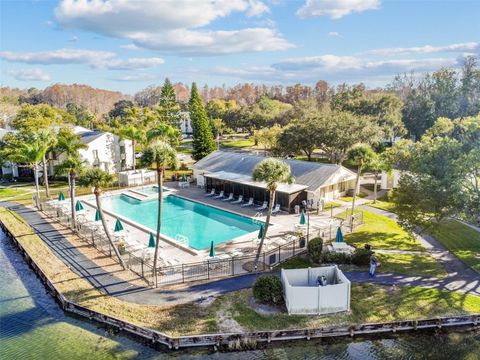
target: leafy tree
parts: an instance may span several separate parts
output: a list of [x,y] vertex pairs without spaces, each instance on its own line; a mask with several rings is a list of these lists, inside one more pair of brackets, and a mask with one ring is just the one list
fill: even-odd
[[113,181],[113,176],[107,172],[102,170],[99,168],[92,168],[87,170],[79,177],[79,184],[84,187],[94,188],[94,193],[96,201],[97,208],[100,214],[101,219],[104,231],[110,244],[114,251],[122,267],[126,270],[126,266],[119,252],[118,248],[114,244],[109,230],[107,224],[103,210],[101,199],[102,192],[104,187],[110,186]]
[[353,193],[352,207],[350,221],[350,225],[352,231],[353,229],[353,221],[355,206],[355,202],[360,182],[360,176],[363,169],[368,167],[369,163],[374,159],[375,154],[369,145],[365,144],[357,144],[349,150],[348,157],[353,162],[357,165],[357,172],[355,186]]
[[290,184],[294,182],[294,179],[291,173],[290,166],[281,160],[273,158],[267,158],[256,165],[253,171],[252,176],[253,181],[266,182],[266,188],[269,193],[269,204],[268,211],[265,223],[265,228],[259,245],[254,263],[254,268],[256,270],[263,245],[270,223],[271,215],[275,200],[275,196],[278,183],[285,183]]
[[160,100],[158,108],[156,109],[156,113],[158,117],[158,122],[163,122],[178,128],[180,127],[180,108],[176,100],[176,96],[175,91],[171,83],[168,78],[166,78],[160,94]]
[[320,127],[317,121],[312,120],[308,121],[296,121],[291,124],[286,126],[278,138],[278,142],[276,151],[285,155],[293,153],[296,154],[303,152],[307,157],[308,161],[310,161],[314,150],[319,147],[319,138],[318,136]]
[[126,118],[129,114],[128,110],[134,107],[134,103],[130,100],[120,100],[115,103],[113,109],[109,111],[108,116],[110,120],[110,124],[112,124],[115,119],[119,119],[120,123],[124,124]]
[[390,148],[379,154],[375,153],[374,152],[368,164],[368,170],[373,172],[374,176],[374,198],[373,203],[376,203],[377,199],[377,194],[378,176],[383,172],[390,173],[393,171],[395,158],[393,153],[392,148]]
[[193,157],[195,160],[199,160],[215,150],[216,146],[207,115],[195,83],[192,83],[191,96],[189,103],[190,116],[193,130]]
[[79,150],[88,148],[88,146],[81,141],[81,137],[69,129],[67,128],[61,128],[58,134],[57,141],[54,151],[65,154],[65,160],[56,167],[55,171],[59,173],[67,173],[68,177],[70,197],[72,217],[72,225],[75,230],[76,227],[76,211],[75,206],[76,180],[79,170],[81,170],[83,166],[79,156]]
[[133,125],[129,125],[120,129],[119,133],[121,138],[125,138],[132,141],[132,146],[133,150],[132,157],[133,171],[137,170],[136,169],[136,145],[142,143],[145,139],[145,131],[141,127]]
[[215,118],[211,119],[211,124],[214,137],[215,136],[218,134],[218,135],[222,136],[228,129],[225,123],[222,119],[218,118]]
[[74,103],[67,103],[66,108],[67,112],[75,118],[75,124],[79,126],[85,127],[91,129],[95,126],[97,120],[95,116],[83,105],[79,106]]
[[59,125],[62,121],[62,117],[56,109],[46,104],[41,104],[39,105],[25,105],[21,107],[11,124],[12,128],[23,133],[32,133],[41,128],[48,128],[54,125]]
[[158,197],[158,214],[157,223],[156,240],[154,256],[153,271],[154,276],[156,279],[158,252],[162,219],[163,191],[163,178],[166,167],[175,168],[177,163],[176,158],[176,151],[168,143],[158,140],[149,145],[145,150],[142,156],[142,162],[150,167],[155,164],[157,173]]
[[254,138],[256,142],[263,145],[264,149],[265,155],[267,155],[267,151],[274,149],[277,145],[279,137],[282,132],[282,128],[277,124],[276,124],[271,127],[261,129],[254,132]]
[[57,142],[57,135],[52,128],[41,128],[34,132],[39,140],[47,147],[47,151],[43,155],[42,159],[43,175],[43,184],[46,192],[46,196],[49,200],[50,196],[48,177],[48,163],[46,155],[49,151],[53,150]]

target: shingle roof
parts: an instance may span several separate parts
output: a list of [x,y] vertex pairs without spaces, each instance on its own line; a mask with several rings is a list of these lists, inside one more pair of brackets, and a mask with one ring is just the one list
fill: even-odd
[[[314,191],[321,187],[348,180],[355,179],[355,173],[340,165],[294,160],[283,160],[290,165],[292,173],[295,178],[295,183],[307,186],[309,191]],[[250,176],[258,163],[266,157],[240,153],[219,151],[215,151],[193,165],[193,169],[211,173],[222,171]]]
[[105,132],[101,131],[87,131],[89,132],[84,132],[79,134],[81,137],[81,141],[86,144],[90,143],[91,142],[105,134]]

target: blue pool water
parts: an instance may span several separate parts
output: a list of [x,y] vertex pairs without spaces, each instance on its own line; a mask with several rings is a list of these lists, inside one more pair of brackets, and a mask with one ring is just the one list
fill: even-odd
[[[172,195],[164,196],[162,215],[162,222],[161,233],[175,239],[176,235],[182,235],[188,238],[190,247],[199,250],[208,249],[212,241],[216,244],[222,243],[242,235],[259,230],[259,225],[248,218]],[[141,201],[124,195],[116,195],[103,199],[104,208],[156,231],[158,211],[158,200]]]
[[[156,186],[150,186],[152,187],[147,187],[141,188],[136,191],[138,191],[144,194],[149,195],[157,195],[158,193],[158,187]],[[163,188],[164,191],[168,191],[171,189],[164,187]]]

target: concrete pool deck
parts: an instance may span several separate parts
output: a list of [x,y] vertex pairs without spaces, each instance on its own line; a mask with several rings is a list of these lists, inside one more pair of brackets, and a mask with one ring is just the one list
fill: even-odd
[[[253,206],[246,208],[238,205],[223,201],[206,197],[204,190],[196,187],[184,188],[179,188],[177,183],[166,183],[165,186],[173,190],[172,193],[180,197],[214,207],[219,209],[265,222],[266,216],[266,210],[260,216]],[[180,244],[175,240],[162,235],[160,246],[160,256],[170,264],[186,264],[204,261],[208,255],[209,249],[199,251]],[[283,212],[272,217],[268,235],[269,240],[265,244],[264,250],[278,246],[285,235],[295,231],[295,226],[299,224],[300,214],[288,214]],[[149,242],[150,232],[155,232],[150,229],[129,219],[104,210],[107,223],[113,234],[117,216],[121,219],[124,226],[126,236],[133,239],[146,248]],[[232,253],[237,254],[253,254],[258,247],[257,232],[252,232],[225,242],[215,246],[216,255]],[[86,195],[77,198],[87,205],[82,212],[87,220],[93,220],[95,216],[95,199],[93,195]],[[330,216],[323,214],[318,215],[311,213],[310,218],[310,224],[311,230],[317,227],[325,227],[330,225]],[[121,194],[132,190],[137,191],[140,187],[107,192],[104,196]],[[339,221],[334,221],[331,226],[334,233]]]

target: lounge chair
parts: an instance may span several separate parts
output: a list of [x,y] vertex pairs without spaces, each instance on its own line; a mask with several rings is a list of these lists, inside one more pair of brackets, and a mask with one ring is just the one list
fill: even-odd
[[224,198],[224,191],[222,190],[218,195],[211,197],[214,199],[220,199]]
[[264,201],[262,205],[262,206],[255,208],[255,210],[259,211],[264,210],[268,208],[268,202],[266,201]]
[[238,199],[232,202],[232,204],[239,204],[243,202],[243,195],[239,195]]
[[272,211],[272,215],[278,214],[281,210],[280,209],[280,204],[276,204],[273,210]]
[[233,193],[230,193],[229,196],[221,200],[224,201],[232,201],[234,198]]
[[253,197],[250,197],[248,202],[244,204],[241,205],[241,207],[246,207],[253,206],[254,204],[253,199],[254,201]]
[[211,192],[204,195],[207,197],[210,197],[215,195],[215,189],[211,189]]

